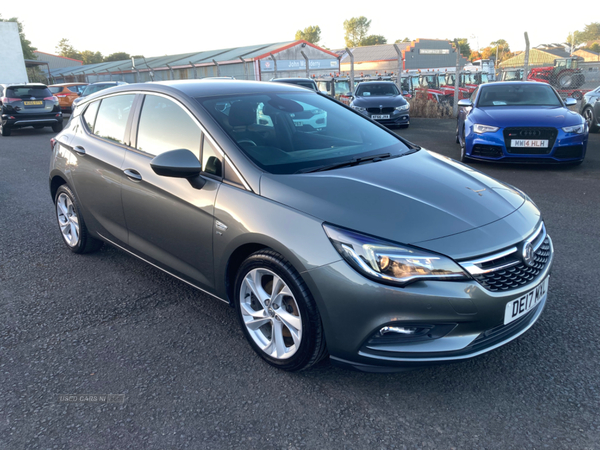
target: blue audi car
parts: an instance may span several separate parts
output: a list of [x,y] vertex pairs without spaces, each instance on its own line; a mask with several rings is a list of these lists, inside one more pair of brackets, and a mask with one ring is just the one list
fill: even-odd
[[569,98],[563,101],[555,90],[549,84],[534,82],[499,82],[479,86],[469,99],[460,100],[458,104],[460,109],[457,121],[456,141],[461,147],[460,160],[464,162],[471,159],[485,161],[529,163],[581,163],[585,157],[589,133],[587,123],[581,115],[567,108],[576,104],[576,100]]

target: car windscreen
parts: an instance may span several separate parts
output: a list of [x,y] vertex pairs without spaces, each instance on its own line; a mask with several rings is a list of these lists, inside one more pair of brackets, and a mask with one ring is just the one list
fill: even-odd
[[479,98],[477,104],[478,107],[526,106],[552,106],[556,107],[564,105],[560,99],[549,85],[541,84],[519,84],[510,85],[502,85],[492,84],[481,87]]
[[39,87],[17,86],[12,86],[7,88],[6,97],[13,98],[19,98],[21,99],[34,97],[39,98],[51,97],[53,95],[47,87]]
[[62,86],[50,86],[49,89],[52,94],[54,94],[62,92],[63,88]]
[[115,86],[116,85],[109,84],[111,85],[88,85],[84,91],[82,95],[84,97],[102,90]]
[[358,86],[356,92],[356,96],[395,96],[400,94],[396,86],[392,84],[365,83]]
[[399,138],[360,115],[334,101],[315,93],[294,93],[242,94],[197,99],[252,161],[265,171],[277,174],[291,174],[319,167],[351,161],[360,158],[383,154],[397,156],[413,150],[408,148]]

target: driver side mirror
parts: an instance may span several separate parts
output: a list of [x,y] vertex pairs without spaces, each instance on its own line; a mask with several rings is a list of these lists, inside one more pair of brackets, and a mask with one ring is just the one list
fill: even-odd
[[161,176],[179,178],[186,178],[194,188],[201,189],[207,181],[200,177],[201,169],[201,165],[198,159],[190,150],[184,149],[178,149],[165,152],[158,155],[149,162],[152,169],[157,175]]
[[458,106],[461,107],[472,107],[473,105],[473,104],[470,99],[462,99],[458,101]]
[[565,99],[565,104],[567,107],[574,106],[577,104],[577,100],[569,97]]

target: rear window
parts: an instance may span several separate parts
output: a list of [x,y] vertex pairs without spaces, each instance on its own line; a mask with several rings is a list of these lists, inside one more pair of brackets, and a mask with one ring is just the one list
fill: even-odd
[[7,97],[12,98],[22,98],[39,97],[43,98],[52,96],[52,94],[47,87],[28,87],[25,86],[21,87],[11,87],[7,88]]
[[110,85],[88,85],[83,93],[83,96],[87,96],[100,91],[106,89],[110,87],[114,87],[116,85],[112,84],[108,84]]
[[49,87],[49,89],[52,94],[56,94],[61,92],[63,91],[63,87],[59,86],[55,87]]

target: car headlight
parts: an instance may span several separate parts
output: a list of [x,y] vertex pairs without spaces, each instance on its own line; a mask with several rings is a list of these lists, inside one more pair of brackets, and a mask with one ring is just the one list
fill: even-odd
[[566,133],[580,134],[584,133],[585,128],[585,124],[582,124],[574,126],[564,127],[561,129]]
[[497,127],[479,124],[475,124],[473,127],[474,132],[480,134],[482,134],[488,132],[494,132],[498,131],[499,128]]
[[409,106],[410,107],[408,103],[407,104],[394,108],[399,111],[405,111],[409,110]]
[[352,105],[352,108],[358,111],[362,111],[360,112],[366,111],[366,108],[358,106],[356,106]]
[[409,246],[396,244],[330,225],[324,224],[323,226],[326,233],[333,245],[340,254],[353,268],[366,277],[383,283],[404,286],[410,283],[421,280],[445,280],[450,281],[465,280],[469,278],[465,271],[456,263],[447,257]]

